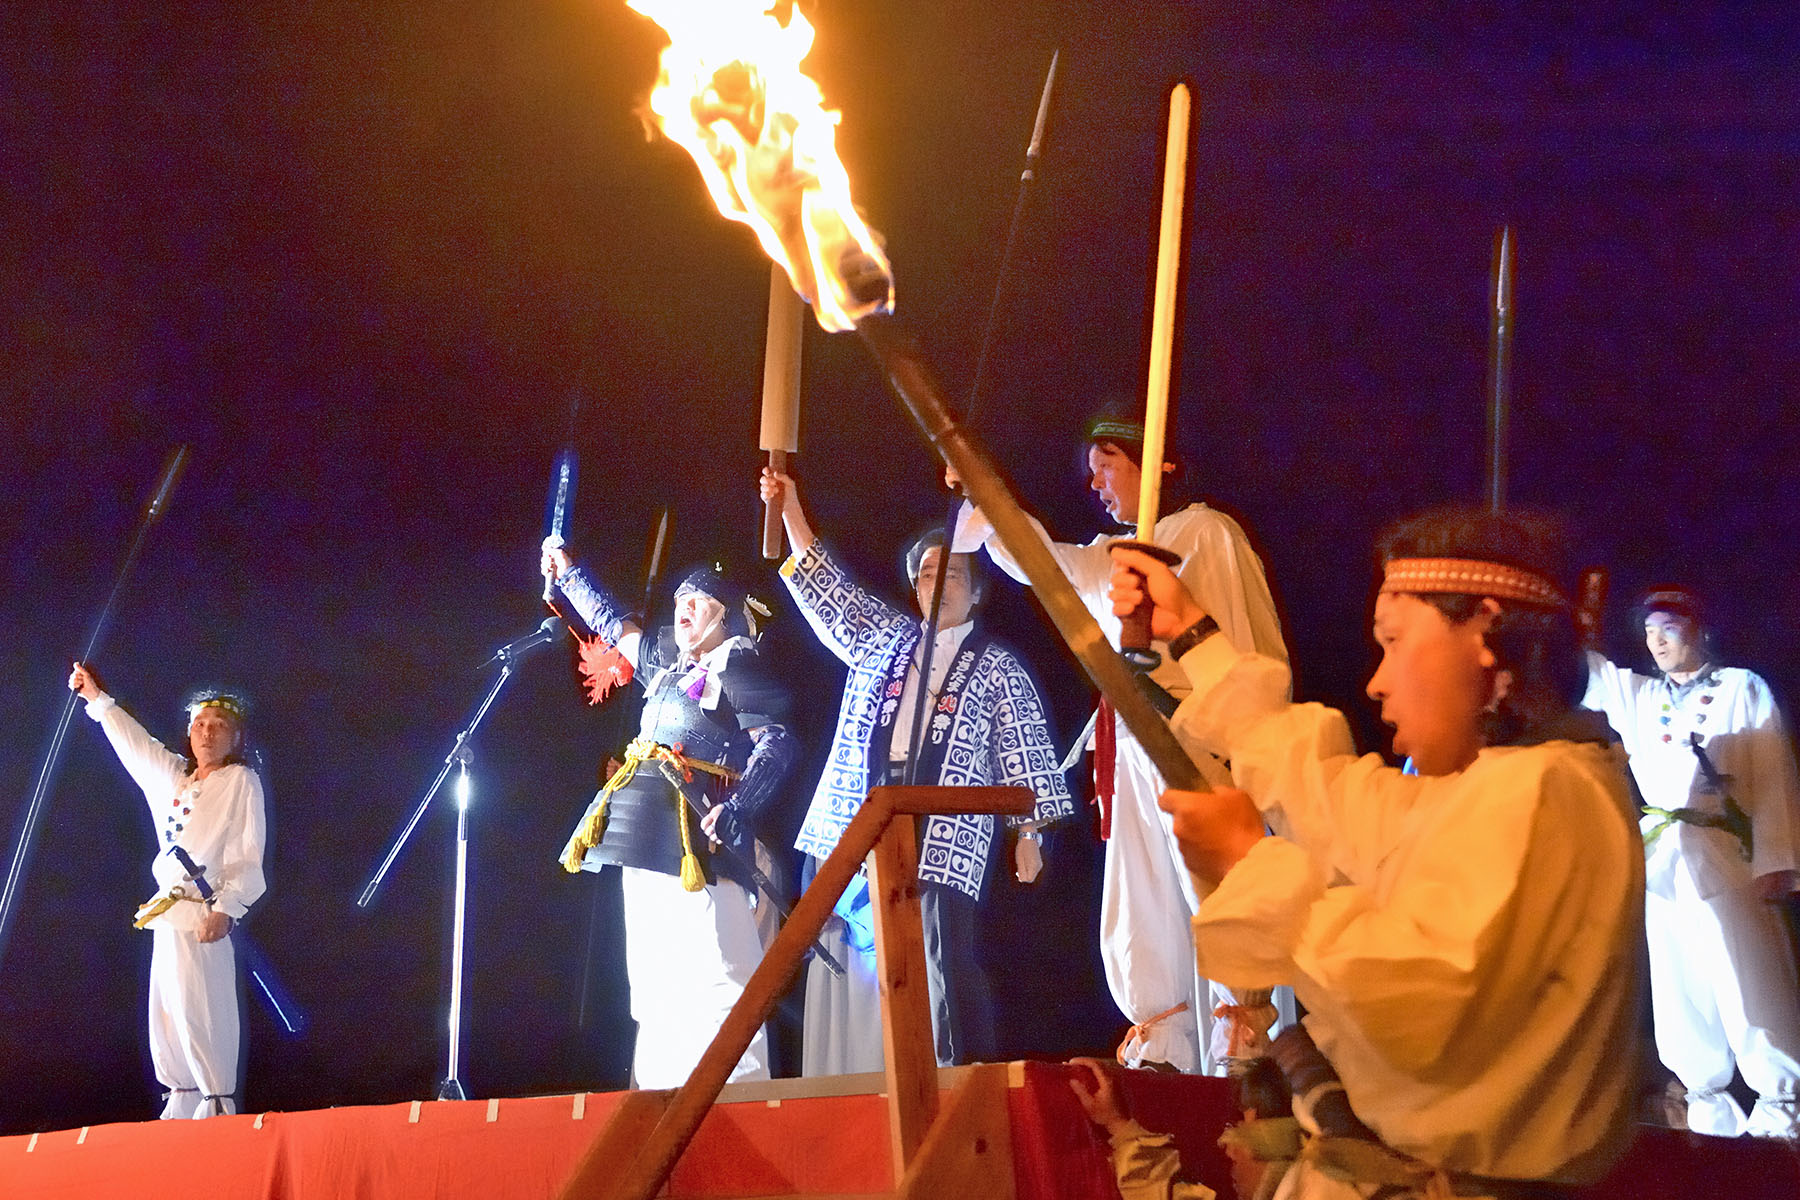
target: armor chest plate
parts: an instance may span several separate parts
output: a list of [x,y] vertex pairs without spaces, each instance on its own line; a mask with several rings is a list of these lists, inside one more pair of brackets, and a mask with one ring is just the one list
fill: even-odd
[[681,747],[685,755],[741,770],[747,761],[750,738],[739,729],[731,706],[722,697],[714,709],[704,709],[682,684],[683,673],[668,669],[653,682],[646,696],[641,716],[640,735],[664,745]]

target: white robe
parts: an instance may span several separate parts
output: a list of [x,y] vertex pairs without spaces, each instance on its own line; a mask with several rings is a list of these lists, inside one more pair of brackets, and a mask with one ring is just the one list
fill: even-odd
[[[1115,718],[1116,757],[1111,832],[1105,846],[1100,941],[1105,973],[1114,1001],[1135,1027],[1151,1023],[1120,1049],[1130,1062],[1166,1062],[1185,1072],[1212,1073],[1222,1070],[1225,1022],[1214,1032],[1213,1007],[1236,1002],[1232,994],[1196,974],[1188,926],[1198,901],[1170,830],[1170,818],[1157,807],[1164,780],[1124,724]],[[1286,661],[1286,652],[1263,566],[1240,526],[1228,516],[1197,502],[1159,519],[1153,541],[1181,557],[1175,572],[1233,645]],[[1051,542],[1037,522],[1032,522],[1112,646],[1118,647],[1121,621],[1113,614],[1109,594],[1113,535],[1099,535],[1086,545]],[[1176,698],[1188,694],[1189,684],[1160,641],[1153,646],[1163,659],[1149,677]],[[994,562],[1015,579],[1027,581],[1015,558],[982,519],[974,524]],[[1214,783],[1223,782],[1223,769],[1204,759],[1199,765]],[[955,550],[972,549],[977,540],[959,531]],[[1291,1000],[1277,998],[1285,1018],[1292,1018]],[[1161,1016],[1184,1003],[1185,1013]]]
[[[1623,739],[1644,804],[1662,809],[1693,808],[1720,815],[1724,802],[1702,773],[1689,739],[1696,734],[1726,790],[1750,820],[1755,854],[1747,859],[1738,840],[1728,832],[1687,822],[1671,823],[1647,847],[1647,930],[1658,1055],[1687,1088],[1689,1128],[1726,1137],[1745,1132],[1786,1136],[1800,1129],[1800,997],[1792,948],[1782,915],[1757,893],[1756,879],[1800,866],[1800,785],[1785,725],[1764,680],[1742,668],[1718,668],[1681,690],[1662,677],[1640,675],[1591,653],[1587,706],[1603,711]],[[1760,1099],[1748,1120],[1728,1091],[1735,1066]],[[1647,832],[1662,819],[1649,813],[1642,820]]]
[[[246,765],[218,767],[203,780],[194,779],[183,756],[168,750],[107,695],[101,694],[86,705],[87,714],[100,725],[120,760],[142,792],[156,825],[159,851],[152,868],[159,895],[178,885],[197,895],[170,847],[180,845],[202,869],[216,896],[211,907],[239,920],[266,890],[262,861],[266,830],[262,780]],[[208,905],[182,900],[148,923],[153,939],[148,1015],[149,1040],[156,1077],[171,1092],[163,1117],[209,1116],[208,1097],[220,1097],[227,1112],[238,1085],[240,1022],[234,953],[231,939],[202,944],[196,937]]]
[[1567,742],[1484,749],[1464,772],[1435,778],[1404,775],[1373,755],[1357,758],[1342,714],[1317,704],[1287,704],[1288,672],[1282,664],[1237,652],[1214,636],[1183,657],[1195,691],[1176,713],[1176,727],[1231,760],[1234,778],[1266,811],[1277,809],[1289,836],[1265,838],[1225,876],[1193,921],[1201,970],[1236,987],[1292,983],[1315,1042],[1337,1070],[1358,1115],[1392,1147],[1443,1169],[1507,1178],[1583,1182],[1596,1178],[1626,1142],[1635,1091],[1636,928],[1642,913],[1643,862],[1617,749]]

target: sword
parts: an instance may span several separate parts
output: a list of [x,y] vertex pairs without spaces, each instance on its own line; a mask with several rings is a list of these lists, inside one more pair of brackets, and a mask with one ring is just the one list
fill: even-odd
[[[306,1020],[287,991],[278,981],[265,955],[234,919],[231,936],[244,959],[246,971],[259,997],[288,1034],[297,1035],[305,1031]],[[183,847],[174,844],[168,851],[180,864],[204,901],[210,901],[215,893],[204,875],[204,867],[196,863]]]
[[[790,908],[773,882],[754,862],[721,842],[713,842],[726,858],[749,875],[754,884],[770,901],[784,920],[790,916]],[[657,766],[669,783],[674,786],[697,819],[703,819],[710,806],[690,789],[692,785],[666,761],[657,759]],[[813,942],[813,951],[833,974],[843,978],[846,970],[819,940]]]
[[[546,506],[544,549],[558,549],[565,546],[569,515],[573,505],[577,475],[577,457],[572,443],[559,452],[554,462],[549,493]],[[544,580],[543,600],[547,604],[554,603],[555,583],[547,575]]]
[[666,558],[670,521],[670,508],[664,507],[660,512],[654,538],[648,551],[644,575],[645,581],[643,601],[640,612],[642,620],[641,626],[645,631],[653,630],[652,615],[656,589],[661,580]]

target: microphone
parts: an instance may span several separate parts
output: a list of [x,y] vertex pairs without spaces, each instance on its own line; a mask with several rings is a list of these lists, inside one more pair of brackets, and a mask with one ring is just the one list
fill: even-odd
[[550,642],[556,639],[560,633],[562,622],[557,616],[546,617],[536,630],[501,647],[482,666],[484,667],[496,661],[510,662],[536,647]]

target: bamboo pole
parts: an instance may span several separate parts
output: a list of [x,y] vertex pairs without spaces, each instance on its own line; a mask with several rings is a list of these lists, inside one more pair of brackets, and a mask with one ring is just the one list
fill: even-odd
[[1152,544],[1159,513],[1176,317],[1186,180],[1190,102],[1188,86],[1179,82],[1171,92],[1168,122],[1144,424],[1144,436],[1137,520],[1137,540]]

